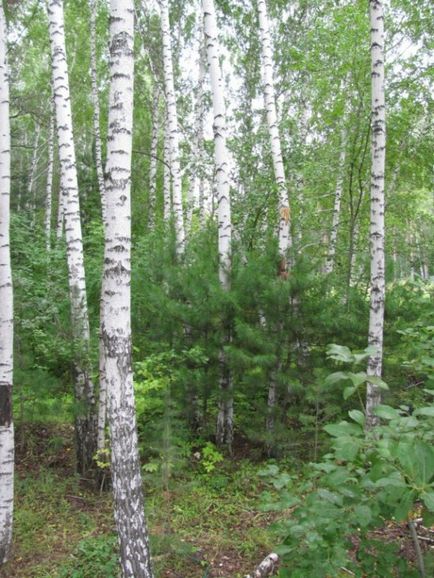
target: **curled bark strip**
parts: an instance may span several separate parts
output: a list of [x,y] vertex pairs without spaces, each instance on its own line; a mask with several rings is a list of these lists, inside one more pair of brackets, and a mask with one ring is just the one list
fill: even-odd
[[259,564],[252,574],[244,576],[247,578],[265,578],[273,575],[277,567],[279,560],[279,556],[275,553],[271,553]]

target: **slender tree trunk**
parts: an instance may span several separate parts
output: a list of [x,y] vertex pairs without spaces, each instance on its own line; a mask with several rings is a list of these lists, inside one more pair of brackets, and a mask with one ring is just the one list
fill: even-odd
[[132,352],[131,335],[131,165],[132,149],[134,56],[134,0],[110,0],[110,85],[106,175],[107,225],[105,233],[103,338],[105,346],[105,374],[109,396],[108,413],[110,430],[114,503],[114,511],[120,547],[120,558],[123,578],[152,578],[148,535],[144,511],[144,503],[138,445],[131,359]]
[[[100,112],[98,82],[97,67],[96,32],[96,27],[97,5],[96,0],[89,0],[90,16],[90,67],[92,94],[93,114],[93,125],[95,144],[95,159],[102,218],[104,229],[106,226],[107,221],[106,208],[106,195],[104,177],[100,123]],[[101,287],[100,310],[99,353],[99,387],[98,404],[97,427],[97,450],[100,451],[105,448],[105,440],[106,412],[107,399],[105,375],[105,368],[104,364],[105,360],[104,343],[102,337],[104,280],[102,280]]]
[[171,39],[168,0],[159,0],[161,15],[161,23],[163,43],[164,77],[168,119],[168,132],[170,147],[170,164],[172,176],[173,190],[173,208],[176,238],[177,255],[182,255],[185,248],[185,230],[182,197],[182,183],[180,165],[179,134],[176,99],[174,84]]
[[[386,132],[384,83],[384,21],[383,4],[381,0],[370,0],[371,44],[372,107],[371,176],[371,225],[370,229],[371,253],[371,295],[368,344],[376,348],[376,353],[369,357],[367,372],[368,376],[380,377],[382,372],[383,329],[384,321],[385,293],[384,214],[384,180],[385,166]],[[367,387],[366,414],[366,426],[369,430],[379,422],[374,413],[375,407],[381,402],[381,390],[373,384],[368,382]]]
[[[218,32],[214,4],[213,0],[202,0],[202,6],[204,18],[204,31],[211,86],[214,118],[213,126],[214,136],[214,152],[217,194],[218,202],[218,241],[219,263],[219,278],[222,289],[229,292],[231,285],[231,245],[232,235],[231,212],[229,177],[228,153],[226,145],[226,114],[222,76],[219,61],[219,53]],[[227,445],[230,452],[232,448],[233,434],[233,401],[232,382],[223,347],[220,353],[220,364],[221,368],[220,379],[221,400],[217,422],[216,438],[218,443]],[[230,341],[230,319],[224,319],[225,343]]]
[[55,123],[55,113],[53,107],[52,117],[50,121],[48,140],[48,151],[47,172],[46,195],[45,218],[45,229],[46,245],[47,251],[50,251],[51,243],[51,227],[52,205],[53,176],[54,172],[53,170],[54,166],[54,145]]
[[38,158],[38,152],[40,136],[40,126],[38,123],[35,128],[35,137],[31,163],[28,183],[27,198],[27,205],[32,215],[32,223],[34,223],[35,215],[35,194],[34,190],[35,178],[37,170]]
[[67,251],[68,275],[75,357],[75,394],[79,407],[76,420],[77,458],[77,470],[84,475],[93,465],[93,456],[96,450],[96,423],[94,390],[90,375],[89,347],[90,337],[85,279],[79,196],[73,135],[69,83],[65,46],[63,4],[63,0],[47,0],[53,79],[53,87],[57,126],[57,135],[61,178],[62,204],[64,217]]
[[168,118],[166,113],[166,116],[164,126],[164,142],[163,159],[164,163],[163,174],[163,218],[165,223],[170,222],[172,207],[172,178],[170,156],[170,134]]
[[2,2],[0,2],[0,479],[1,483],[0,498],[0,564],[5,563],[9,558],[12,540],[14,473],[14,430],[12,412],[13,352],[13,296],[10,251],[10,189],[11,177],[10,173],[11,155],[9,104],[9,78],[6,41],[7,35],[7,28]]
[[96,25],[97,7],[96,0],[89,0],[90,16],[90,57],[91,63],[90,68],[92,93],[93,115],[93,126],[95,142],[95,156],[98,185],[101,203],[101,208],[103,223],[106,221],[106,208],[105,191],[104,174],[102,156],[101,134],[100,127],[100,113],[97,71],[96,36]]
[[275,177],[278,191],[279,229],[278,237],[279,243],[279,250],[282,262],[281,269],[282,273],[286,273],[291,268],[291,264],[289,252],[292,246],[291,225],[291,220],[287,186],[283,161],[277,116],[273,75],[273,53],[266,4],[265,0],[257,0],[259,20],[260,41],[262,58],[262,65],[261,69],[264,88],[264,98]]
[[340,150],[335,193],[331,231],[330,236],[327,259],[325,270],[326,274],[332,273],[335,265],[335,261],[337,238],[340,220],[341,206],[345,171],[346,149],[347,140],[346,135],[345,116],[344,114],[342,121]]
[[159,108],[160,98],[160,92],[156,82],[155,83],[153,89],[152,116],[151,156],[150,159],[149,184],[148,220],[150,229],[152,229],[155,223],[156,198],[157,184],[157,165],[158,147],[160,127],[160,112]]
[[62,237],[64,225],[64,221],[63,200],[62,189],[60,185],[58,195],[57,213],[56,230],[56,238],[58,242]]

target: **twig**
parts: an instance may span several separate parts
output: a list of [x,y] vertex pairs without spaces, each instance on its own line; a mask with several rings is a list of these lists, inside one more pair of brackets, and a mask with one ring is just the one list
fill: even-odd
[[409,520],[408,525],[414,544],[416,553],[417,561],[418,566],[421,578],[426,578],[426,576],[423,557],[419,541],[414,522],[411,520]]

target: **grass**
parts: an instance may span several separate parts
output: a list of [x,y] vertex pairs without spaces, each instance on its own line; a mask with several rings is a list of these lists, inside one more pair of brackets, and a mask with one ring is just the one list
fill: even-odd
[[[1,578],[118,578],[116,541],[110,492],[102,494],[86,486],[73,472],[72,430],[70,426],[53,426],[43,433],[35,431],[35,426],[21,438],[26,439],[25,447],[19,448],[16,482],[16,497],[13,558],[0,573]],[[258,510],[258,497],[262,490],[256,466],[245,460],[236,464],[228,461],[217,464],[213,472],[207,473],[200,470],[176,472],[170,482],[168,490],[163,490],[157,474],[147,478],[146,489],[146,505],[151,535],[151,544],[155,570],[158,577],[182,578],[240,577],[249,572],[271,549],[272,537],[268,529],[271,516]]]

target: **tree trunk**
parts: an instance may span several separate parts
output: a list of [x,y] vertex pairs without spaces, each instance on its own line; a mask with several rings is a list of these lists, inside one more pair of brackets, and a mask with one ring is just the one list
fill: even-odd
[[185,248],[185,234],[184,219],[182,197],[182,183],[180,165],[179,134],[176,99],[174,84],[171,39],[168,0],[159,0],[161,12],[161,23],[163,42],[164,75],[165,83],[165,93],[167,106],[168,124],[168,134],[170,146],[170,165],[172,177],[173,191],[173,208],[176,238],[176,247],[178,255],[182,255]]
[[123,578],[152,578],[148,535],[144,511],[144,502],[138,446],[131,357],[132,353],[131,330],[131,173],[133,114],[134,42],[134,0],[110,0],[110,85],[106,175],[107,225],[105,233],[104,286],[103,321],[102,332],[105,348],[105,374],[108,391],[108,414],[110,430],[114,505],[114,510],[120,548],[120,558]]
[[10,189],[11,177],[10,173],[11,155],[9,104],[9,78],[6,41],[7,35],[7,28],[2,2],[0,2],[0,478],[1,482],[0,501],[0,564],[5,563],[9,558],[12,540],[14,478],[14,430],[12,412],[13,352],[13,296],[10,251]]
[[93,115],[93,126],[95,142],[95,153],[96,167],[101,206],[103,224],[106,220],[106,208],[105,191],[104,174],[102,156],[101,134],[100,127],[100,113],[98,89],[97,70],[96,37],[96,25],[97,7],[96,0],[89,0],[90,16],[90,57],[91,63],[90,68],[92,93]]
[[[231,245],[232,233],[230,191],[228,169],[228,153],[226,145],[226,114],[222,76],[219,61],[219,53],[218,34],[214,4],[213,0],[202,0],[202,6],[204,18],[204,31],[212,94],[213,111],[214,151],[217,197],[218,201],[218,241],[219,263],[219,280],[224,291],[229,291],[231,287]],[[221,398],[217,423],[217,430],[216,435],[218,443],[227,445],[230,452],[232,448],[233,434],[233,401],[232,382],[223,347],[231,340],[230,319],[224,319],[224,342],[220,355],[221,376],[220,381]]]
[[80,211],[74,142],[73,136],[69,82],[65,48],[63,0],[47,0],[50,40],[52,60],[53,88],[57,127],[57,135],[61,177],[62,207],[64,217],[67,251],[68,276],[75,358],[74,363],[75,395],[79,408],[75,421],[77,448],[77,470],[84,475],[93,465],[93,458],[96,448],[96,423],[94,390],[90,375],[89,346],[90,336],[87,303]]
[[40,126],[41,125],[37,124],[35,130],[35,138],[30,169],[28,185],[27,195],[27,206],[31,214],[31,221],[34,225],[35,215],[35,211],[36,207],[35,198],[34,186],[36,173],[37,169],[38,159],[38,152],[40,136]]
[[164,141],[163,160],[164,164],[163,173],[163,219],[165,223],[170,222],[172,207],[172,178],[170,158],[170,134],[168,118],[167,117],[167,112],[164,125]]
[[54,170],[53,172],[54,162],[54,144],[55,122],[54,108],[52,112],[52,117],[50,121],[48,140],[48,155],[47,174],[46,193],[45,216],[45,227],[46,247],[47,251],[50,251],[51,243],[51,224],[52,202],[53,178]]
[[332,224],[330,235],[325,273],[329,274],[334,271],[337,239],[340,220],[341,204],[343,189],[345,171],[346,149],[347,140],[346,135],[345,116],[344,114],[342,121],[340,150],[338,167],[333,211]]
[[276,109],[275,94],[273,75],[273,56],[266,4],[265,0],[257,0],[259,20],[260,41],[262,58],[262,65],[261,69],[264,92],[264,98],[273,164],[278,193],[279,227],[278,237],[279,243],[279,250],[282,262],[282,272],[286,272],[292,267],[289,253],[292,246],[291,225],[291,220],[287,186],[283,161]]
[[157,186],[157,164],[158,148],[160,125],[160,112],[159,108],[160,98],[160,91],[155,81],[153,89],[152,114],[152,129],[150,159],[149,182],[148,220],[150,229],[152,229],[155,223],[156,196]]
[[[372,131],[371,150],[371,214],[370,237],[371,254],[370,311],[368,344],[376,348],[376,353],[369,357],[367,372],[368,376],[381,377],[382,369],[383,334],[385,295],[384,212],[384,185],[386,134],[384,81],[384,23],[383,4],[381,0],[370,0],[371,46]],[[366,414],[366,427],[371,430],[379,421],[374,412],[375,408],[381,401],[381,390],[373,384],[368,382],[367,387]]]

